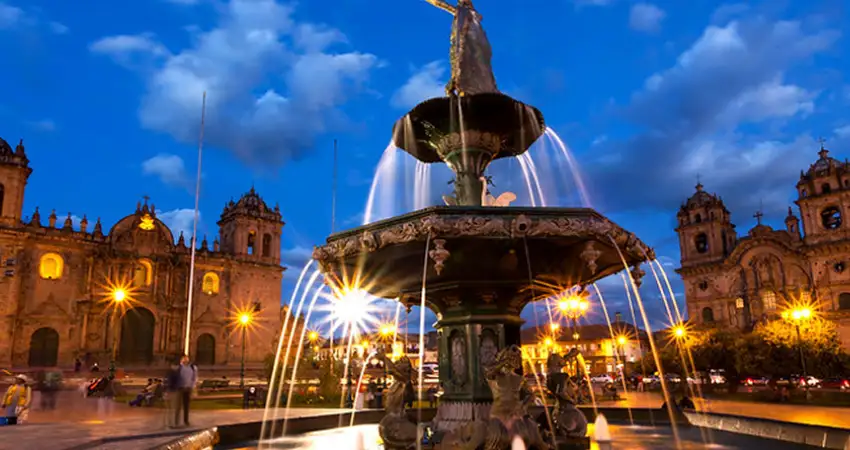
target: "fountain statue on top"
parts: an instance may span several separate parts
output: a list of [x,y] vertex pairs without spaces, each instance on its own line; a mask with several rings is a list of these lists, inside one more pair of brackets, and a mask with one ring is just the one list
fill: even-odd
[[[452,33],[452,76],[445,96],[424,101],[394,124],[393,143],[424,163],[446,163],[454,173],[454,193],[445,206],[434,206],[331,235],[326,244],[314,249],[313,256],[326,278],[343,292],[363,289],[376,296],[399,301],[409,307],[423,304],[437,314],[439,378],[444,392],[430,428],[446,442],[472,442],[481,425],[499,421],[506,431],[514,429],[501,410],[520,396],[521,388],[515,382],[520,366],[514,345],[519,347],[523,307],[540,297],[530,285],[583,286],[654,257],[654,252],[631,233],[589,208],[509,207],[515,196],[509,192],[496,197],[488,193],[485,170],[494,159],[521,155],[543,134],[545,127],[541,112],[497,91],[490,63],[491,49],[481,26],[481,18],[469,0],[458,0],[458,6],[427,0],[455,15]],[[409,443],[411,428],[405,424],[396,428],[384,426],[385,441]],[[527,448],[542,448],[530,424],[522,418],[523,441]],[[506,450],[511,444],[499,437],[488,449]],[[522,417],[522,410],[510,407],[509,417]],[[582,426],[577,419],[568,429],[578,432]],[[401,419],[401,411],[388,409],[388,415]]]

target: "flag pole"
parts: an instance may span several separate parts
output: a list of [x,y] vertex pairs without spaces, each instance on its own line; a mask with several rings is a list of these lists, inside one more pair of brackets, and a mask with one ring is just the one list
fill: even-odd
[[338,148],[337,141],[338,140],[334,139],[333,144],[333,162],[332,185],[332,197],[331,226],[331,233],[333,234],[335,230],[336,208],[337,187],[338,169]]
[[189,356],[191,327],[193,308],[194,277],[196,250],[197,245],[196,240],[199,217],[199,202],[201,183],[201,169],[204,135],[206,96],[206,91],[203,91],[202,106],[198,147],[197,170],[193,225],[193,231],[191,241],[191,250],[189,276],[189,281],[184,346],[184,354]]

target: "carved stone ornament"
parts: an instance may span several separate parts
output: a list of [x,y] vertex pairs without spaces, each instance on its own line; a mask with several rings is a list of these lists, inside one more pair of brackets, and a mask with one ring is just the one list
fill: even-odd
[[591,274],[595,274],[597,269],[596,260],[601,256],[602,252],[596,249],[594,241],[590,241],[586,243],[586,244],[584,249],[580,255],[580,258],[586,263],[589,270]]
[[341,237],[313,250],[313,258],[326,268],[326,263],[357,255],[364,251],[374,251],[388,246],[415,241],[425,241],[429,235],[438,235],[442,239],[464,237],[496,237],[513,238],[526,236],[535,238],[550,237],[591,237],[600,242],[614,242],[628,257],[642,260],[647,258],[654,259],[654,252],[631,233],[621,228],[604,217],[566,217],[554,218],[550,216],[536,218],[520,215],[513,218],[502,216],[471,216],[467,214],[448,215],[444,214],[432,214],[411,219],[407,222],[389,225],[359,234]]
[[450,252],[444,248],[446,241],[443,239],[433,239],[434,248],[429,251],[429,256],[434,262],[434,268],[437,274],[440,275],[444,266],[445,261],[450,256]]
[[451,133],[437,138],[435,143],[437,152],[443,159],[450,155],[450,154],[463,148],[474,148],[486,150],[494,156],[500,151],[502,145],[501,136],[497,134],[472,130],[467,130],[462,133]]
[[633,279],[636,286],[640,287],[642,283],[642,279],[646,273],[643,269],[642,270],[639,263],[633,267],[631,271],[631,275]]

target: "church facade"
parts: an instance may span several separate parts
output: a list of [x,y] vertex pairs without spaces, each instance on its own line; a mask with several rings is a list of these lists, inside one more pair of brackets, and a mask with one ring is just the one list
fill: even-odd
[[778,317],[787,305],[804,302],[814,305],[825,318],[835,321],[844,347],[850,349],[850,207],[850,165],[829,156],[829,151],[821,147],[818,158],[806,171],[802,171],[797,186],[796,204],[799,215],[789,206],[784,229],[775,229],[762,223],[762,212],[754,214],[759,223],[743,236],[738,236],[729,212],[720,198],[703,190],[702,184],[697,184],[696,191],[681,207],[677,215],[682,268],[676,269],[684,281],[686,302],[691,322],[749,329],[759,321]]
[[[0,322],[0,367],[31,368],[73,365],[76,358],[105,367],[115,352],[118,367],[131,368],[163,365],[183,352],[188,305],[191,247],[181,233],[177,239],[156,214],[155,207],[146,200],[106,231],[98,218],[91,227],[85,215],[75,230],[70,213],[62,219],[54,211],[43,217],[38,208],[26,219],[22,213],[25,190],[31,170],[22,141],[14,148],[0,138]],[[194,270],[192,320],[190,328],[190,355],[198,365],[221,367],[240,364],[242,353],[242,331],[233,324],[235,311],[251,311],[255,319],[247,329],[246,361],[254,366],[275,350],[275,339],[281,325],[281,282],[284,269],[280,264],[280,237],[284,224],[278,207],[270,208],[253,188],[236,202],[227,202],[218,222],[220,239],[209,243],[205,237],[197,248]],[[126,287],[127,296],[118,309],[110,300],[115,286]]]

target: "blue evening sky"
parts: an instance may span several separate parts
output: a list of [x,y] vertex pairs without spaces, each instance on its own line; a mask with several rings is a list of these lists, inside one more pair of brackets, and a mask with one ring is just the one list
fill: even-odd
[[[208,93],[200,232],[212,239],[223,204],[254,186],[270,205],[279,203],[286,223],[282,245],[285,263],[284,302],[312,248],[331,231],[332,141],[339,140],[337,230],[361,223],[372,178],[396,120],[418,101],[440,94],[447,77],[450,16],[420,0],[349,0],[288,2],[269,0],[153,0],[133,1],[0,0],[0,136],[14,144],[23,137],[34,169],[27,188],[25,216],[33,210],[102,218],[106,227],[133,211],[137,201],[148,194],[174,232],[191,229],[202,91]],[[477,0],[494,52],[494,67],[500,89],[542,110],[548,123],[571,149],[578,166],[571,167],[552,144],[531,149],[549,205],[580,206],[575,173],[581,174],[591,204],[657,249],[682,303],[681,284],[672,270],[679,264],[678,239],[673,231],[677,207],[693,192],[698,173],[707,189],[723,196],[742,235],[754,224],[753,214],[763,203],[767,221],[778,228],[792,200],[798,173],[816,159],[818,137],[825,137],[834,157],[848,157],[850,88],[845,30],[850,29],[850,17],[845,0],[721,2],[707,0],[639,2],[624,0]],[[399,154],[379,184],[374,217],[412,209],[415,166]],[[530,203],[518,163],[507,163],[496,174],[494,191],[515,190],[521,204]],[[601,283],[613,310],[627,312],[619,278]],[[663,320],[658,292],[649,277],[642,290],[656,324]],[[448,188],[437,168],[425,203],[436,204]]]

